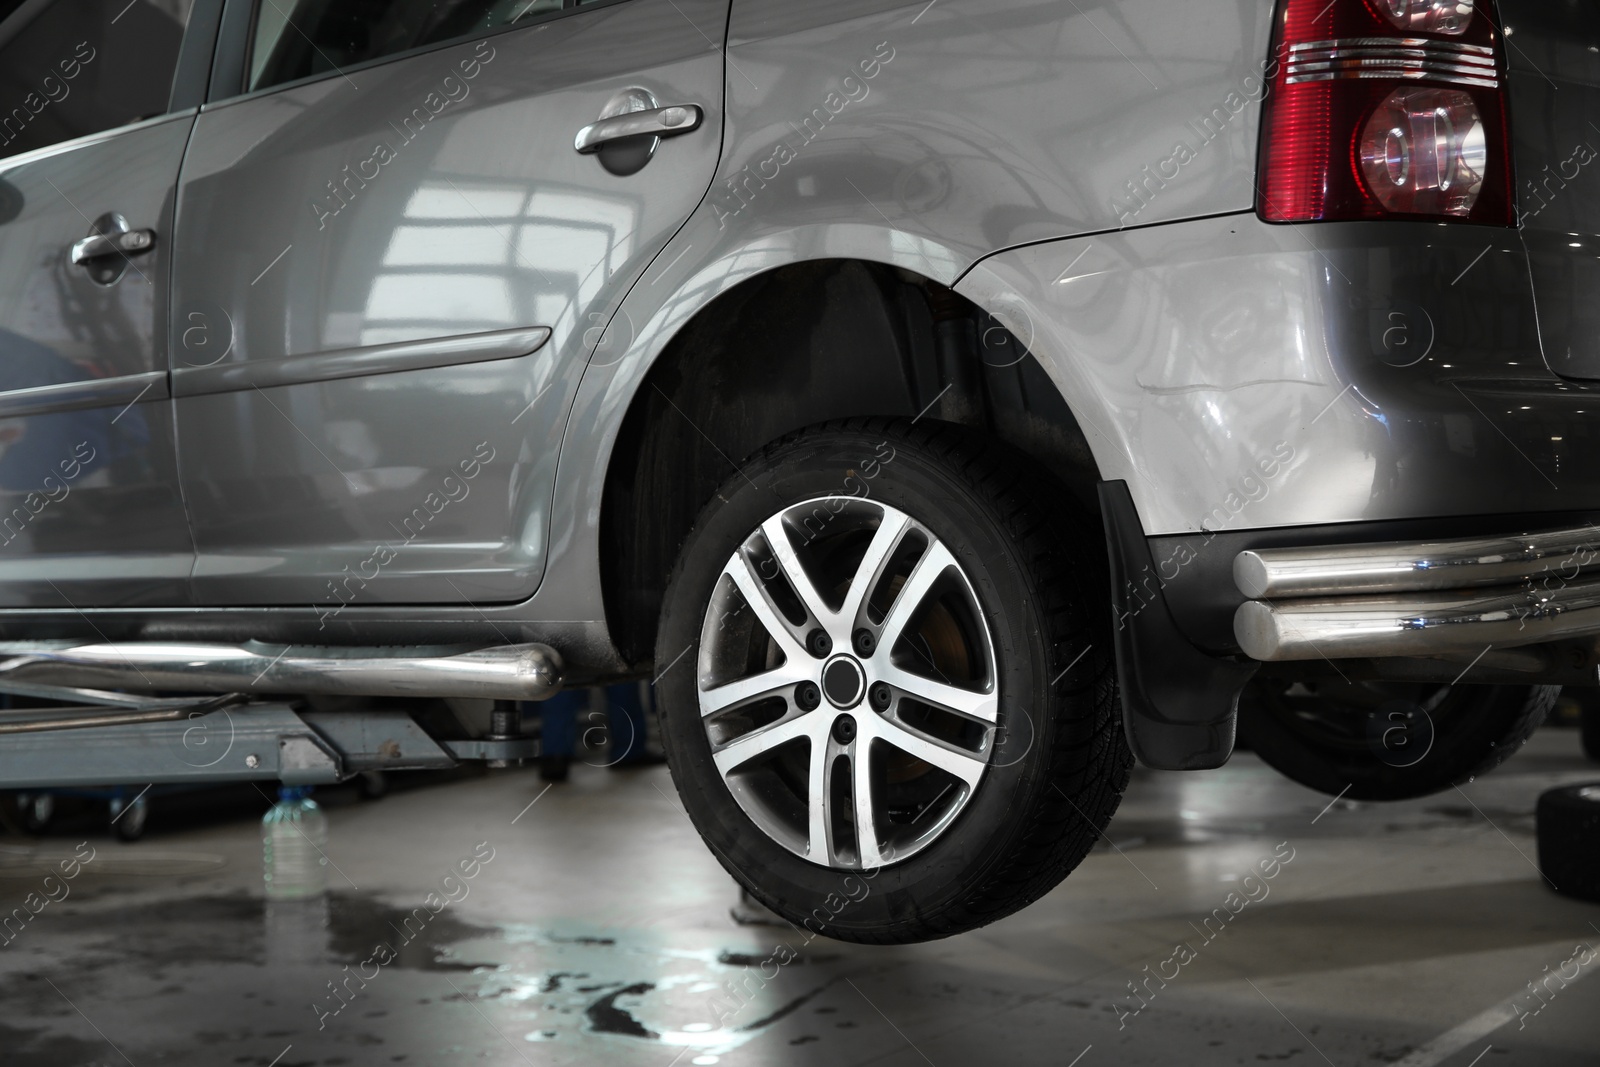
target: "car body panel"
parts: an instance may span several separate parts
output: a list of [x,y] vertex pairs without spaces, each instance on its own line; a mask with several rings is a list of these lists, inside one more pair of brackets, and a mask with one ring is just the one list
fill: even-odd
[[[1090,6],[1032,0],[965,3],[734,0],[728,22],[725,100],[696,98],[726,142],[665,141],[642,177],[655,177],[670,153],[692,155],[707,177],[682,229],[658,231],[563,319],[515,322],[554,331],[532,355],[196,396],[183,463],[203,553],[196,584],[209,608],[105,613],[99,620],[121,632],[331,640],[551,640],[584,673],[622,666],[607,636],[598,544],[602,494],[622,421],[655,363],[689,322],[743,283],[799,261],[852,258],[889,265],[958,289],[1027,344],[1079,419],[1103,478],[1127,480],[1147,534],[1181,536],[1222,529],[1279,529],[1503,512],[1509,522],[1583,506],[1599,473],[1586,447],[1592,392],[1549,371],[1541,348],[1536,237],[1507,229],[1409,222],[1268,226],[1253,213],[1259,102],[1275,4],[1133,0]],[[399,218],[381,184],[419,190],[435,159],[398,163],[326,222],[342,255],[301,264],[308,303],[252,290],[287,283],[269,257],[317,229],[309,175],[337,178],[356,140],[442,64],[473,49],[470,41],[355,72],[386,101],[360,122],[315,122],[318,102],[346,87],[332,77],[226,103],[201,116],[220,133],[193,153],[194,237],[206,268],[179,298],[174,314],[241,308],[231,360],[339,359],[381,342],[426,345],[508,326],[503,318],[470,312],[380,335],[357,315]],[[438,544],[418,543],[351,600],[327,585],[362,562],[426,478],[388,487],[393,470],[441,474],[466,430],[527,413],[485,472],[494,515],[442,512]],[[253,152],[280,156],[308,196],[283,197],[285,216],[228,219],[231,199],[203,186]],[[491,105],[479,90],[434,121],[458,120],[447,164],[479,181],[515,180],[533,165],[468,118]],[[727,6],[633,0],[548,24],[682,7],[696,17],[677,26],[682,95],[700,91]],[[620,75],[583,82],[587,109],[628,81]],[[215,358],[175,345],[180,396],[187,361]],[[502,57],[527,30],[488,37]],[[251,233],[250,259],[218,235]],[[276,113],[272,98],[304,102],[303,111]]]
[[[533,594],[545,566],[551,489],[565,416],[598,328],[705,192],[720,148],[722,60],[712,41],[725,24],[727,0],[633,0],[208,106],[200,116],[181,182],[174,314],[205,329],[174,349],[182,475],[198,551],[194,597],[206,604],[313,604],[331,614],[351,604],[516,601]],[[573,138],[618,89],[635,84],[665,103],[698,103],[706,113],[701,129],[662,141],[642,172],[619,178],[573,148]],[[525,354],[448,365],[443,353],[493,336],[538,328],[549,338]],[[320,365],[360,366],[362,348],[414,346],[421,368],[327,378]],[[240,369],[233,391],[189,395],[185,376],[211,366]],[[296,360],[314,380],[277,374],[252,368]]]
[[[604,618],[597,547],[601,496],[621,420],[649,369],[681,328],[719,296],[767,271],[807,260],[851,258],[892,265],[950,286],[997,248],[1051,237],[1250,208],[1262,72],[1269,45],[1271,5],[1121,3],[1084,11],[1041,0],[947,5],[832,0],[802,5],[769,0],[735,0],[729,31],[727,145],[711,193],[610,322],[577,395],[555,488],[552,566],[529,608],[564,618]],[[1181,142],[1195,148],[1194,158],[1169,181],[1156,171]]]
[[1512,515],[1569,510],[1584,497],[1600,499],[1600,451],[1590,447],[1600,392],[1563,380],[1543,365],[1525,254],[1515,230],[1393,222],[1276,226],[1243,214],[1027,247],[990,257],[956,287],[1028,341],[1086,430],[1103,478],[1127,480],[1147,534],[1162,534],[1499,512]]
[[947,282],[939,257],[918,255],[920,241],[950,249],[958,273],[986,254],[1025,242],[1244,209],[1251,207],[1259,108],[1271,30],[1271,4],[1135,0],[1077,7],[1052,0],[984,0],[959,4],[897,4],[828,0],[800,5],[778,0],[737,0],[729,32],[728,145],[711,198],[736,241],[793,228],[884,224],[901,233],[891,258]]
[[1590,4],[1553,4],[1516,0],[1500,0],[1511,48],[1508,52],[1512,132],[1521,236],[1526,244],[1539,313],[1544,350],[1550,366],[1560,374],[1581,379],[1600,379],[1600,238],[1600,130],[1593,121],[1600,112],[1600,11]]
[[[81,604],[185,603],[193,549],[176,480],[177,463],[166,381],[166,296],[174,182],[194,117],[188,111],[0,160],[0,322],[0,590],[0,605],[63,607]],[[71,246],[91,233],[91,222],[110,212],[121,214],[132,228],[156,231],[152,250],[130,258],[118,279],[103,285],[68,258]]]

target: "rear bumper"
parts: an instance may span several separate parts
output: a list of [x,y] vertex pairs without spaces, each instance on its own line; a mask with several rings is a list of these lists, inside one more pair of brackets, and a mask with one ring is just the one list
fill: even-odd
[[[1399,222],[1271,226],[1245,212],[1011,249],[984,260],[956,285],[1016,333],[1054,381],[1076,418],[1104,481],[1123,482],[1150,555],[1127,573],[1118,618],[1131,618],[1160,595],[1184,639],[1206,655],[1264,661],[1340,659],[1339,671],[1437,671],[1448,681],[1488,646],[1496,645],[1465,678],[1536,677],[1593,685],[1592,654],[1574,656],[1574,640],[1594,645],[1588,580],[1565,579],[1560,594],[1519,591],[1600,529],[1600,382],[1573,381],[1547,364],[1522,235],[1508,228]],[[1460,541],[1564,530],[1579,543],[1545,547],[1556,556],[1432,569],[1428,584],[1393,584],[1394,574],[1368,575],[1368,584],[1239,589],[1232,568],[1240,552],[1360,545],[1363,574],[1423,545],[1452,544],[1457,554],[1493,554]],[[1504,648],[1545,645],[1513,657]]]
[[1244,600],[1233,614],[1233,633],[1239,647],[1253,659],[1267,662],[1365,657],[1468,656],[1501,649],[1578,640],[1592,645],[1600,635],[1600,526],[1586,524],[1511,536],[1248,549],[1233,558],[1233,580]]
[[1600,633],[1600,513],[1569,513],[1540,534],[1505,536],[1518,519],[1492,515],[1147,538],[1125,482],[1101,482],[1098,494],[1106,530],[1119,683],[1129,744],[1143,764],[1181,770],[1219,765],[1231,752],[1238,695],[1257,670],[1287,677],[1441,684],[1596,685]]

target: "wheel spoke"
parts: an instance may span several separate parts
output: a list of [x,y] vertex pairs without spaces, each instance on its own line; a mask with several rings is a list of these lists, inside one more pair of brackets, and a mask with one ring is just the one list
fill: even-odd
[[833,753],[826,737],[813,737],[808,775],[808,831],[807,858],[831,866],[837,865],[837,851],[833,837],[832,785]]
[[878,647],[886,653],[891,650],[939,577],[955,563],[954,557],[939,541],[931,543],[906,580],[886,615],[878,640]]
[[975,787],[986,766],[986,760],[974,754],[940,744],[890,719],[879,719],[877,734],[881,740],[958,778],[969,787]]
[[875,667],[878,677],[892,687],[917,700],[930,706],[990,725],[996,724],[998,715],[998,700],[995,693],[975,691],[907,672],[888,663],[886,655]]
[[857,737],[850,752],[852,796],[858,855],[863,868],[876,868],[883,864],[875,817],[875,793],[871,775],[870,738],[864,734]]
[[700,693],[700,708],[703,716],[711,716],[771,696],[780,694],[804,678],[803,664],[790,660],[780,667],[718,686]]
[[[754,731],[737,738],[715,752],[713,757],[718,770],[724,777],[744,764],[770,752],[782,745],[812,734],[815,717],[803,713]],[[813,746],[818,740],[812,737]]]
[[860,620],[861,610],[871,590],[876,583],[887,560],[910,524],[909,517],[902,513],[886,510],[859,564],[847,592],[840,614],[847,626],[853,628]]
[[835,613],[830,609],[804,569],[788,537],[781,513],[772,517],[762,524],[762,531],[775,559],[789,583],[813,619],[826,629],[834,629],[827,624],[836,620]]
[[723,571],[732,579],[756,618],[778,644],[787,663],[804,662],[807,656],[797,637],[769,599],[759,578],[751,570],[748,561],[741,552],[736,552]]

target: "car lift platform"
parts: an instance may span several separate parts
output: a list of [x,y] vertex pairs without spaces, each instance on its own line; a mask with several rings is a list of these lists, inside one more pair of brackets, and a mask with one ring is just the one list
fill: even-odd
[[6,681],[0,690],[18,695],[78,702],[82,705],[0,710],[0,789],[163,783],[274,780],[287,785],[330,785],[367,771],[453,768],[462,762],[482,760],[501,766],[538,755],[539,739],[511,734],[509,730],[480,739],[435,739],[404,711],[320,712],[289,702],[250,699],[242,695],[168,699]]

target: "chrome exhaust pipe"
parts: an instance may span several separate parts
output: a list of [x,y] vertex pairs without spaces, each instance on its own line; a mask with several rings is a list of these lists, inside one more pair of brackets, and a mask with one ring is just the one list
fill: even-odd
[[1246,550],[1235,558],[1233,572],[1237,589],[1252,600],[1445,590],[1520,583],[1544,576],[1570,582],[1582,569],[1600,562],[1600,527],[1579,527],[1506,537]]
[[1600,579],[1564,587],[1558,600],[1539,600],[1523,589],[1489,594],[1421,594],[1405,597],[1249,601],[1239,606],[1234,616],[1234,636],[1245,653],[1256,660],[1269,661],[1476,654],[1492,646],[1498,649],[1600,635]]
[[1260,661],[1478,655],[1490,648],[1503,649],[1571,639],[1600,637],[1600,574],[1600,527],[1586,526],[1501,537],[1248,550],[1234,558],[1234,583],[1247,599],[1234,613],[1234,637],[1245,654]]
[[218,693],[256,693],[527,700],[543,700],[560,690],[563,666],[558,652],[542,644],[497,646],[447,654],[424,654],[433,651],[401,647],[357,648],[248,644],[129,642],[50,648],[0,645],[0,680],[67,686],[96,685],[125,690]]

